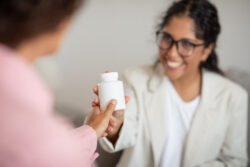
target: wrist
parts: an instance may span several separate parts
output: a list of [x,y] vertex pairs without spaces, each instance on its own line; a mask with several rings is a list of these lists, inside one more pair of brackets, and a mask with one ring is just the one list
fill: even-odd
[[97,137],[98,139],[100,135],[99,136],[98,129],[94,126],[95,125],[91,123],[87,123],[87,126],[91,127],[95,132]]

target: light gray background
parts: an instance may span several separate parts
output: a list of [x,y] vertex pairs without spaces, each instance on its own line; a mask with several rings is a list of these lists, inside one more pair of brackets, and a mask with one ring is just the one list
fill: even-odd
[[[35,64],[39,72],[54,92],[60,110],[68,110],[68,115],[80,117],[84,113],[91,111],[90,104],[94,96],[92,92],[92,88],[99,80],[99,74],[108,69],[114,71],[122,72],[127,67],[151,63],[155,61],[157,54],[157,50],[154,39],[155,28],[164,10],[168,7],[172,0],[90,0],[78,13],[74,20],[59,52],[53,57],[49,57],[38,60]],[[225,69],[235,67],[249,72],[250,68],[249,64],[250,60],[250,0],[212,0],[218,7],[222,30],[217,49],[219,54],[221,68]]]

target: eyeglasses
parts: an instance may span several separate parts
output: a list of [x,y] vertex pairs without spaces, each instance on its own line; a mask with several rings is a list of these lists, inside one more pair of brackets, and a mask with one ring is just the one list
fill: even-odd
[[191,42],[187,39],[181,39],[177,41],[173,39],[171,35],[165,32],[157,32],[157,43],[160,49],[163,50],[167,51],[172,48],[173,45],[176,44],[177,51],[179,55],[183,57],[187,57],[191,56],[193,52],[196,47],[202,46],[205,44],[195,44]]

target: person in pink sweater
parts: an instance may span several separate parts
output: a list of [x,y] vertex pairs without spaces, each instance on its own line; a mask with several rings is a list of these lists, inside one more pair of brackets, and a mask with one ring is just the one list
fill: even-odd
[[72,16],[83,0],[1,0],[0,3],[0,167],[90,167],[99,154],[95,152],[97,144],[97,139],[107,135],[115,126],[114,122],[111,118],[116,103],[115,99],[111,101],[105,112],[101,112],[98,106],[94,107],[91,116],[86,124],[74,130],[70,123],[53,113],[53,98],[51,94],[35,72],[31,65],[32,61],[41,56],[47,55],[55,52],[59,46],[61,40],[71,20]]

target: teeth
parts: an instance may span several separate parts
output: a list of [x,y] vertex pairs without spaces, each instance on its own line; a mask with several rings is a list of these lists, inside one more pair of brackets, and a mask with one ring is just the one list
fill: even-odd
[[167,61],[167,65],[173,68],[176,68],[178,67],[183,63],[179,62],[175,62]]

